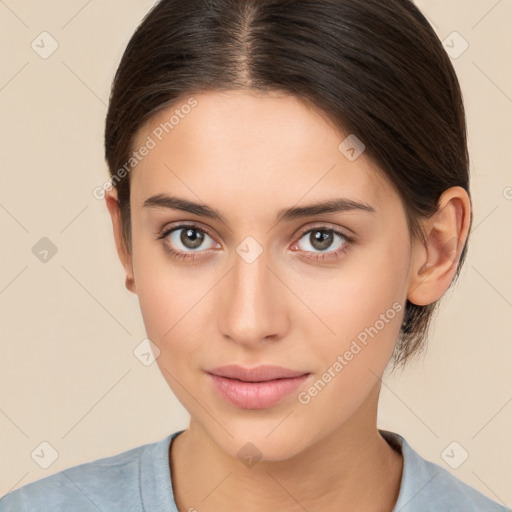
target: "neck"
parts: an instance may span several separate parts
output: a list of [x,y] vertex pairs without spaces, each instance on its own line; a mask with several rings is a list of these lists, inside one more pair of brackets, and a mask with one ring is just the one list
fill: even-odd
[[379,386],[374,389],[366,401],[348,421],[298,454],[285,460],[275,461],[259,460],[255,465],[246,466],[220,449],[208,433],[196,422],[192,420],[189,429],[176,437],[171,445],[170,462],[175,501],[180,511],[199,510],[203,512],[242,509],[246,512],[276,509],[287,511],[318,510],[339,512],[357,510],[368,512],[392,512],[399,493],[403,462],[401,455],[391,448],[377,430],[376,421]]

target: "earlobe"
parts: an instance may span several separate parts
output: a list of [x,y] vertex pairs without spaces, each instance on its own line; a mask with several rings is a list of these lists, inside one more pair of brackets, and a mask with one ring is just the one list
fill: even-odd
[[411,264],[412,270],[408,293],[408,300],[417,305],[426,305],[437,301],[445,292],[450,285],[456,272],[461,253],[468,235],[471,217],[471,206],[468,194],[463,188],[457,186],[446,190],[440,197],[438,211],[430,218],[425,220],[422,225],[425,235],[425,243],[416,242]]
[[113,188],[104,192],[106,205],[111,217],[116,248],[118,255],[126,273],[125,284],[126,288],[131,292],[136,293],[135,281],[134,279],[132,259],[131,255],[126,246],[123,234],[123,229],[117,193],[117,189]]
[[130,277],[127,273],[127,275],[125,281],[125,286],[127,289],[135,294],[136,294],[136,290],[135,283],[133,276],[133,272]]

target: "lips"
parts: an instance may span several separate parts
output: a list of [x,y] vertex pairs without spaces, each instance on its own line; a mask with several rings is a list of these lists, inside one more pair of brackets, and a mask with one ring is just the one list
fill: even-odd
[[246,368],[233,364],[213,368],[205,371],[209,374],[245,382],[263,382],[281,379],[288,379],[306,375],[310,372],[298,370],[294,370],[278,366],[270,365],[263,365],[252,368]]
[[238,365],[227,365],[210,369],[206,371],[214,391],[226,402],[233,406],[244,409],[265,409],[277,404],[283,399],[295,391],[311,377],[312,373],[270,365],[264,365],[252,368],[245,368]]

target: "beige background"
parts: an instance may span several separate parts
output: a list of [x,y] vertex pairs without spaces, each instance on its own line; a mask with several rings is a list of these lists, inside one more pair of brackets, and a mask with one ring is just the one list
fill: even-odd
[[[0,76],[1,129],[0,216],[0,337],[0,495],[30,482],[79,463],[114,454],[156,440],[187,425],[189,416],[168,388],[156,365],[144,366],[132,353],[145,336],[137,298],[124,289],[124,276],[115,251],[110,221],[104,202],[95,199],[91,191],[108,177],[103,157],[103,131],[110,84],[123,51],[136,26],[154,2],[143,0],[91,0],[41,1],[0,0],[0,34],[2,49]],[[396,376],[385,376],[379,415],[379,427],[400,432],[418,452],[497,501],[512,507],[512,389],[510,377],[512,312],[512,236],[512,182],[510,149],[512,108],[512,35],[512,2],[508,0],[422,0],[417,2],[442,40],[453,41],[455,51],[463,47],[450,34],[456,30],[470,46],[453,61],[460,80],[467,108],[475,221],[469,255],[457,287],[447,293],[432,331],[427,356]],[[43,263],[31,250],[42,237],[48,237],[58,250]],[[58,42],[58,49],[45,60],[30,47],[45,37],[45,50],[51,49],[49,36],[37,37],[45,30]],[[460,458],[463,448],[470,456],[456,469],[449,466],[440,454],[455,440],[454,460]],[[59,455],[47,469],[40,468],[37,453],[51,453],[42,442],[48,442]]]

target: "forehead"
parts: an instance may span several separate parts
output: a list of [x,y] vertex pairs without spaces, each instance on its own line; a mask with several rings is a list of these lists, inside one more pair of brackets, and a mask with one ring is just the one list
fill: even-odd
[[267,208],[270,203],[275,204],[277,209],[302,201],[311,202],[319,198],[342,196],[366,201],[376,207],[385,206],[391,197],[396,195],[387,181],[364,154],[351,162],[338,147],[349,134],[337,127],[324,113],[294,96],[278,92],[266,93],[242,91],[225,91],[221,92],[207,92],[186,96],[153,116],[138,132],[132,149],[137,150],[151,139],[153,147],[131,172],[131,185],[134,201],[141,204],[150,195],[167,192],[200,199],[206,202],[215,195],[217,202],[235,200],[237,208],[255,209],[259,203]]

